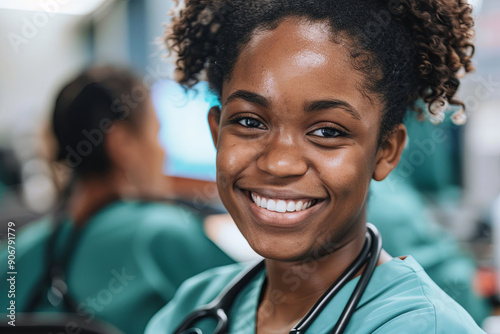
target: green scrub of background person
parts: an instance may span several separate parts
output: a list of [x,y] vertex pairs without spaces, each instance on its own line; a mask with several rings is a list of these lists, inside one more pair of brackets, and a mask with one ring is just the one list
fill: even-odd
[[[71,168],[70,176],[54,219],[50,218],[34,223],[16,236],[16,312],[37,311],[75,312],[90,321],[95,318],[109,322],[126,333],[142,333],[148,320],[156,311],[169,302],[178,286],[186,279],[209,268],[234,262],[205,236],[202,225],[202,217],[176,204],[152,203],[155,198],[163,199],[170,196],[163,172],[164,152],[158,141],[159,124],[148,93],[139,80],[126,70],[106,67],[88,69],[63,88],[57,98],[52,119],[53,131],[58,145],[57,160]],[[145,95],[127,107],[112,108],[119,97],[141,89]],[[59,294],[49,287],[53,284],[61,285],[58,280],[63,280],[67,286],[67,299],[62,303]],[[1,290],[6,291],[6,261],[0,265]],[[84,144],[92,148],[89,154],[79,156],[75,153]],[[0,296],[0,309],[5,311],[8,303],[6,293]],[[2,245],[1,256],[6,259],[6,246]]]
[[478,296],[473,290],[472,283],[476,267],[472,256],[462,249],[457,241],[439,225],[434,220],[429,213],[421,194],[407,180],[392,174],[382,182],[372,182],[370,189],[370,194],[367,213],[368,221],[376,225],[382,235],[384,248],[387,252],[394,256],[412,255],[436,284],[466,309],[479,325],[490,314],[491,307],[486,300]]
[[[132,201],[117,201],[108,205],[94,215],[87,223],[76,245],[69,244],[74,227],[70,221],[65,221],[60,236],[56,242],[56,251],[61,257],[74,248],[66,273],[69,292],[77,304],[78,309],[85,319],[91,320],[95,317],[113,324],[126,333],[142,333],[147,322],[154,313],[170,301],[179,285],[188,278],[206,269],[234,262],[204,235],[201,218],[189,210],[173,205]],[[16,312],[21,312],[26,309],[27,303],[41,285],[45,271],[45,251],[52,232],[52,223],[50,219],[44,219],[28,226],[16,236]],[[45,298],[36,309],[37,312],[48,311],[63,311],[62,305],[55,309]],[[6,262],[2,264],[0,289],[8,292]],[[0,295],[0,306],[3,314],[10,303],[6,293]],[[7,260],[7,250],[5,243],[1,246],[0,256]],[[45,295],[49,287],[43,286]]]

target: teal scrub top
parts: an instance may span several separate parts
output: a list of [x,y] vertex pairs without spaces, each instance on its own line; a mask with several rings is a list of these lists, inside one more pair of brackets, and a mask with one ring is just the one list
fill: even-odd
[[[86,320],[91,321],[95,318],[109,322],[126,333],[142,333],[149,319],[162,307],[172,299],[178,287],[188,278],[213,267],[235,263],[204,235],[201,218],[190,210],[177,206],[160,203],[150,203],[134,201],[118,201],[103,208],[88,221],[84,227],[66,272],[69,291],[78,306],[78,314],[84,314]],[[45,219],[29,225],[16,235],[16,286],[15,297],[16,313],[22,312],[29,300],[36,290],[45,271],[45,251],[52,229],[51,219]],[[0,291],[6,291],[0,295],[0,313],[5,313],[10,301],[7,297],[7,249],[5,241],[0,247],[0,283]],[[65,255],[69,250],[69,236],[74,229],[70,221],[66,221],[60,236],[56,242],[57,254]],[[46,300],[36,311],[57,311]]]
[[[484,333],[462,307],[442,291],[426,274],[422,267],[409,255],[404,260],[396,258],[377,267],[344,333],[357,334],[386,333],[409,334],[423,333],[428,334],[465,334]],[[154,316],[146,328],[146,334],[163,334],[172,333],[181,322],[194,308],[211,302],[218,294],[242,269],[242,265],[232,265],[205,272],[189,280],[181,286],[172,302]],[[265,276],[264,270],[239,293],[228,314],[230,321],[229,333],[240,334],[255,334],[256,311]],[[313,323],[306,333],[317,334],[325,334],[332,330],[360,277],[349,281],[328,304]],[[205,334],[212,332],[214,321],[205,320],[198,324]]]

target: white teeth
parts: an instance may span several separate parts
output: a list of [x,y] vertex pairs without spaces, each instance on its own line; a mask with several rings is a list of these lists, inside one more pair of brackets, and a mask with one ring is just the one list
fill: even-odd
[[276,208],[276,211],[279,212],[283,213],[287,211],[287,205],[285,201],[283,200],[278,200]]
[[264,198],[261,199],[261,204],[259,205],[263,208],[266,208],[267,210],[267,200]]
[[256,205],[260,207],[264,208],[270,211],[283,213],[288,212],[297,212],[308,209],[310,207],[311,207],[314,201],[304,202],[301,200],[296,202],[292,200],[288,200],[268,199],[259,196],[251,192],[251,198]]
[[276,211],[276,202],[274,200],[270,199],[269,199],[267,203],[267,209],[271,211]]

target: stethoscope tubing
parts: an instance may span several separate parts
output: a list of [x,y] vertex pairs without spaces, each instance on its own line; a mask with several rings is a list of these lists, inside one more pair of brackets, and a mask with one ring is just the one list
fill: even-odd
[[264,260],[260,260],[258,263],[249,266],[234,278],[219,294],[211,303],[200,307],[194,310],[175,331],[176,334],[181,334],[186,331],[197,321],[207,317],[218,319],[217,327],[214,331],[214,334],[221,334],[228,333],[228,326],[229,322],[226,310],[228,310],[241,290],[264,268]]
[[[360,253],[353,262],[339,278],[323,295],[308,312],[289,333],[292,334],[304,334],[310,326],[328,304],[342,288],[346,283],[353,279],[366,263],[366,266],[353,292],[330,334],[339,334],[343,333],[356,309],[375,269],[377,265],[381,251],[382,245],[381,237],[376,227],[369,223],[367,225],[366,240]],[[192,325],[203,318],[212,318],[217,319],[217,325],[214,334],[227,334],[229,330],[229,321],[227,313],[238,294],[264,267],[264,261],[260,261],[255,266],[250,266],[235,277],[217,297],[210,303],[194,310],[181,324],[174,332],[174,334],[200,334],[201,332],[197,329],[191,328]]]
[[[370,223],[366,233],[366,240],[360,253],[356,258],[336,282],[332,284],[330,288],[322,295],[316,303],[302,319],[297,324],[290,332],[290,334],[303,334],[310,326],[326,306],[343,287],[348,282],[354,278],[366,262],[375,262],[375,268],[379,256],[376,255],[376,261],[373,261],[373,254],[378,254],[373,252],[375,247],[381,246],[381,244],[376,236],[378,232],[373,232],[372,229],[377,229]],[[361,279],[356,286],[354,291],[344,309],[334,328],[331,333],[342,333],[341,329],[346,327],[342,324],[346,325],[354,312],[359,299],[351,298],[357,294],[360,298],[369,280],[373,271],[367,273],[368,265],[362,275],[366,278],[360,286]],[[360,288],[363,290],[359,293]]]
[[370,254],[365,268],[352,294],[341,315],[331,333],[334,334],[338,334],[343,333],[356,309],[358,304],[361,299],[374,271],[378,264],[378,262],[382,248],[382,244],[380,235],[378,231],[372,224],[368,231],[368,232],[372,234],[372,244],[370,250]]

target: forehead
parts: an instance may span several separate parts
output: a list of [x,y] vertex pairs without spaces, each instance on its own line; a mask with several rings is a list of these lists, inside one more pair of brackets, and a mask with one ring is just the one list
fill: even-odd
[[342,34],[333,35],[330,27],[327,22],[309,20],[297,17],[289,17],[280,22],[273,30],[262,29],[254,32],[250,40],[241,51],[229,80],[223,85],[222,98],[223,102],[234,90],[245,89],[270,97],[285,92],[297,91],[302,92],[312,99],[316,98],[334,97],[349,100],[357,110],[363,110],[369,104],[370,108],[378,107],[377,98],[362,88],[366,82],[365,75],[353,67],[350,52],[351,40]]

